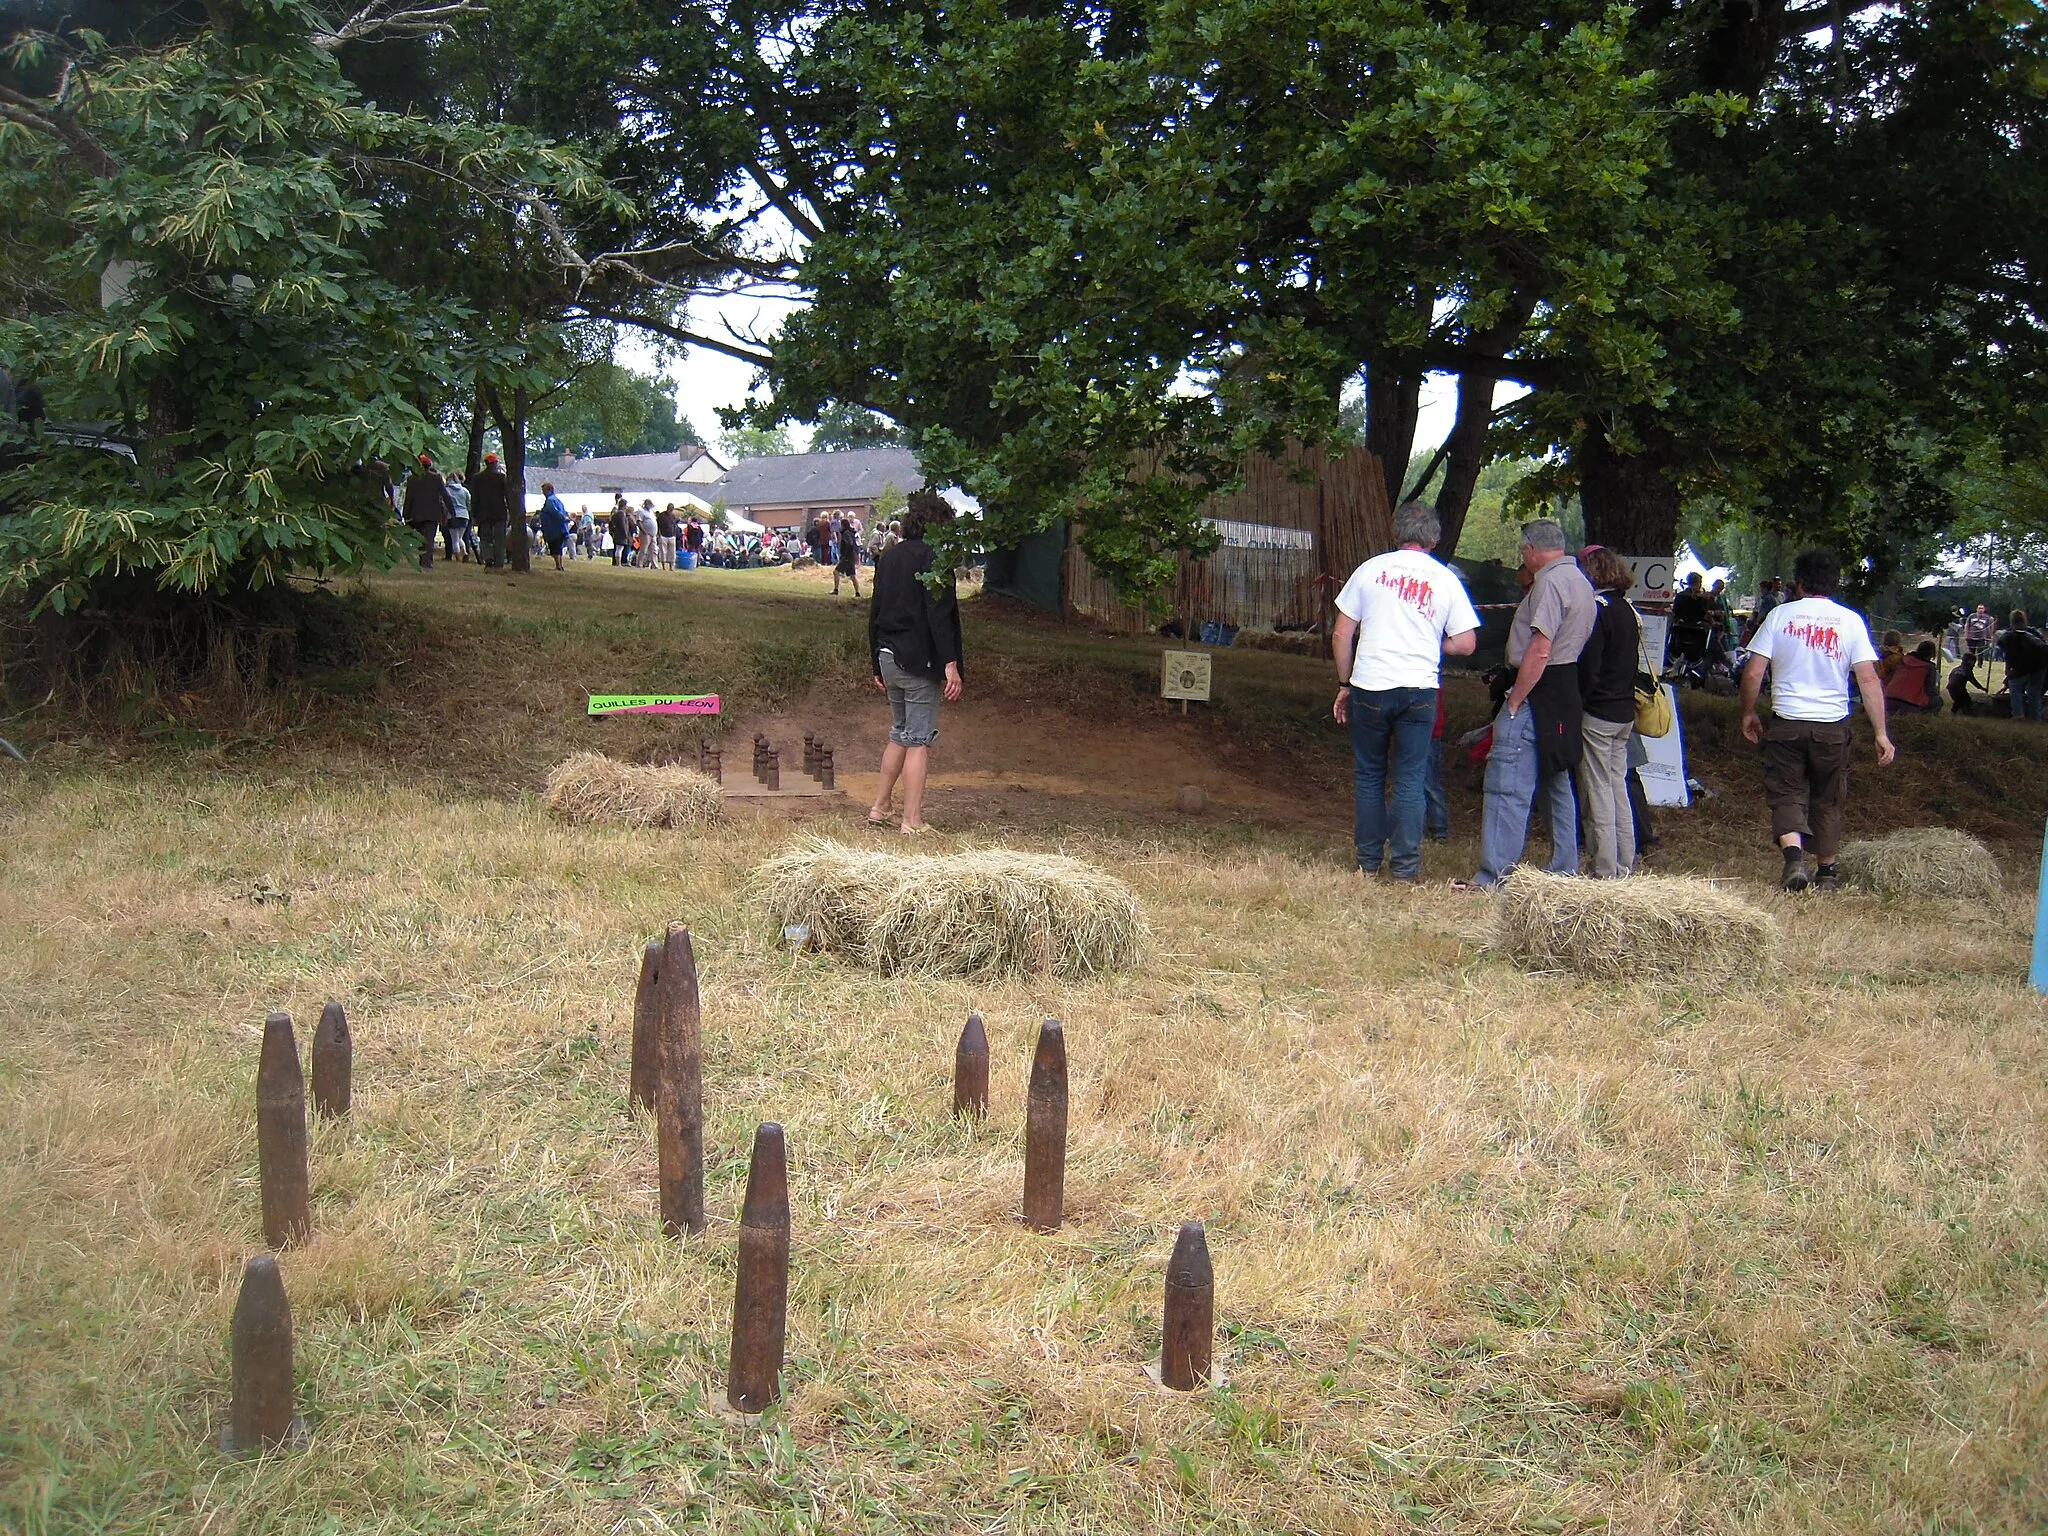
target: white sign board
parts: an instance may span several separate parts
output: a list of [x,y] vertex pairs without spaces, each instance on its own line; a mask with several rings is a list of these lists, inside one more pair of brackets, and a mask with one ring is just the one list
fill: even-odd
[[1205,652],[1177,651],[1168,650],[1162,655],[1162,697],[1169,699],[1208,701],[1211,695],[1211,655]]
[[1672,729],[1662,737],[1638,737],[1647,755],[1647,761],[1635,770],[1644,789],[1646,799],[1652,806],[1683,807],[1690,805],[1683,759],[1682,725],[1678,717],[1676,691],[1674,685],[1664,684],[1664,690],[1672,708]]
[[1627,595],[1631,604],[1668,604],[1674,596],[1676,556],[1621,556],[1636,577]]

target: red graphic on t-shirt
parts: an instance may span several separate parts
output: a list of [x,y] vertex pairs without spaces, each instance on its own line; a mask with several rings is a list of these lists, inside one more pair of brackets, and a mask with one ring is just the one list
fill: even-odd
[[1427,579],[1386,570],[1377,574],[1377,583],[1380,587],[1392,591],[1399,600],[1412,606],[1426,618],[1433,616],[1433,586]]
[[1839,657],[1842,651],[1840,635],[1836,627],[1807,621],[1795,621],[1786,625],[1783,632],[1788,636],[1799,641],[1809,649],[1831,657]]

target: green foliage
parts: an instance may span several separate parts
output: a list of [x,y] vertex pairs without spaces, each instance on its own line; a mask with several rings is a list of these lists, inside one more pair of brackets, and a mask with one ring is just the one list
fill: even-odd
[[903,434],[884,418],[864,408],[834,401],[826,405],[818,414],[811,441],[811,452],[827,452],[900,445],[904,442]]
[[795,451],[785,430],[780,427],[764,427],[756,425],[744,425],[730,428],[720,433],[717,446],[727,458],[736,461],[755,457],[790,454]]
[[907,507],[908,496],[891,480],[885,483],[874,502],[873,520],[882,524],[899,519]]
[[549,461],[564,453],[591,456],[672,452],[691,439],[689,426],[679,419],[673,391],[661,379],[640,374],[606,358],[578,371],[558,396],[534,416],[528,432],[529,454]]
[[0,243],[0,350],[16,373],[41,380],[53,414],[118,421],[139,446],[136,462],[56,446],[6,477],[0,493],[23,510],[0,525],[0,595],[63,611],[87,601],[101,583],[143,576],[174,592],[229,593],[273,584],[293,569],[356,570],[402,557],[380,492],[385,463],[440,444],[419,403],[442,392],[448,338],[469,319],[463,308],[378,275],[371,256],[404,230],[405,182],[457,177],[522,205],[608,201],[605,184],[576,159],[522,132],[423,120],[362,105],[319,39],[323,19],[300,0],[222,1],[211,24],[152,46],[115,51],[90,32],[19,36],[4,56],[11,80],[52,82],[37,122],[0,121],[0,198],[17,216]]
[[[940,11],[833,8],[785,72],[823,104],[844,103],[845,168],[802,269],[817,301],[786,324],[770,371],[778,396],[762,419],[812,416],[828,400],[864,400],[912,429],[927,474],[975,493],[997,543],[1069,516],[1090,559],[1128,592],[1154,591],[1213,536],[1198,514],[1205,493],[1228,482],[1242,452],[1336,433],[1341,385],[1370,356],[1441,365],[1533,285],[1550,331],[1600,348],[1616,397],[1652,400],[1665,388],[1654,333],[1619,310],[1635,284],[1669,285],[1704,325],[1719,322],[1726,295],[1680,282],[1688,270],[1664,248],[1691,238],[1643,215],[1646,176],[1662,162],[1673,115],[1723,111],[1716,100],[1661,101],[1655,79],[1628,56],[1630,14],[1619,7],[1567,26],[1480,24],[1399,0],[1243,0],[1121,9],[1110,24],[1088,7],[1014,8],[983,1]],[[1417,292],[1451,300],[1440,323]]]

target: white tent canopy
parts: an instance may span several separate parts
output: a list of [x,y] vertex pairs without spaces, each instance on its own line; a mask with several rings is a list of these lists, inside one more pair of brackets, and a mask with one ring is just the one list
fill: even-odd
[[[613,492],[566,492],[557,494],[572,516],[587,510],[600,519],[608,518],[614,503]],[[652,497],[658,508],[672,504],[684,512],[708,520],[712,509],[704,499],[677,488]],[[756,533],[762,532],[762,525],[729,510],[725,514],[727,528],[737,532]],[[529,512],[538,512],[546,497],[536,491],[529,491],[525,499]],[[649,493],[628,494],[628,503],[637,510]]]

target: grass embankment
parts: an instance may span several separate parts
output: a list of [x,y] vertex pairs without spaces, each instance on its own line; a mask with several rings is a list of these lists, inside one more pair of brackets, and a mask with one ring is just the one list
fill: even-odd
[[[0,1524],[27,1532],[834,1530],[2036,1531],[2048,1525],[2048,1031],[2023,981],[2032,905],[2016,879],[1988,906],[1789,900],[1740,884],[1785,924],[1784,967],[1767,986],[1721,993],[1524,975],[1484,952],[1486,904],[1358,889],[1341,871],[1341,838],[1242,821],[959,828],[938,849],[996,838],[1091,858],[1134,884],[1154,933],[1136,973],[1090,984],[891,982],[783,949],[740,895],[745,873],[789,834],[773,821],[686,833],[568,828],[504,791],[593,727],[554,725],[554,701],[582,685],[761,688],[763,651],[807,633],[809,681],[859,697],[861,659],[828,648],[855,621],[695,586],[674,617],[625,616],[536,579],[488,626],[435,626],[411,691],[379,691],[351,718],[323,703],[270,748],[108,761],[85,737],[0,780],[0,1233]],[[251,1105],[262,1014],[290,1007],[305,1035],[328,996],[349,1003],[357,1040],[355,1120],[313,1132],[314,1245],[285,1256],[312,1447],[265,1463],[227,1462],[210,1447],[227,1410],[226,1324],[242,1260],[261,1246]],[[670,919],[693,925],[704,978],[709,1234],[679,1245],[658,1239],[651,1130],[624,1101],[637,946]],[[757,1119],[788,1127],[796,1208],[788,1402],[757,1429],[717,1418],[745,1146]],[[1231,1385],[1187,1399],[1159,1395],[1139,1372],[1157,1342],[1162,1264],[1178,1220],[1208,1219]],[[1065,1018],[1075,1081],[1067,1227],[1049,1239],[1019,1228],[1022,1095],[1031,1037],[1043,1013]],[[1099,686],[1144,650],[976,624],[983,678],[1054,692],[1064,665],[1087,713],[1127,708]],[[950,1046],[969,1008],[989,1023],[995,1113],[980,1129],[948,1122]],[[424,712],[483,662],[526,692],[478,699],[432,746]],[[1273,657],[1291,698],[1324,696],[1321,670]],[[1961,793],[2004,759],[1982,751],[1945,769]]]

